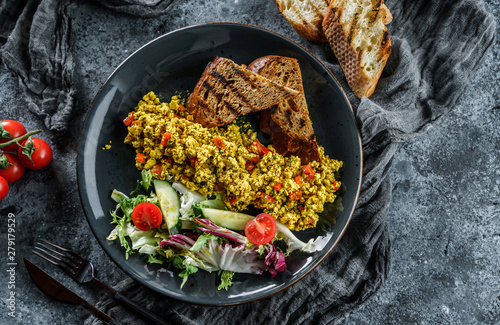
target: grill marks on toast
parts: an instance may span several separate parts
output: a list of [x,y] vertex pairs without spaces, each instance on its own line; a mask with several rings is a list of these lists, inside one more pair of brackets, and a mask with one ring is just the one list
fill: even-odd
[[262,131],[272,135],[272,143],[277,152],[286,156],[295,155],[299,157],[304,165],[312,161],[320,161],[319,151],[311,121],[309,115],[306,99],[303,90],[301,71],[297,59],[279,56],[270,55],[258,59],[251,63],[248,68],[253,71],[275,82],[296,90],[300,91],[300,95],[282,102],[268,110],[260,111],[260,127]]
[[195,121],[206,127],[222,126],[231,122],[237,117],[251,112],[258,113],[260,117],[261,130],[272,135],[272,143],[277,152],[286,156],[295,155],[299,157],[304,165],[312,161],[320,161],[319,149],[315,137],[303,89],[300,67],[297,60],[292,58],[271,55],[260,58],[251,63],[248,68],[239,65],[228,59],[217,57],[208,65],[188,100],[187,108]]
[[300,94],[300,92],[275,83],[241,66],[226,58],[217,57],[208,65],[193,92],[188,99],[187,108],[195,121],[206,127],[222,126],[231,122],[239,116],[252,112],[260,111],[268,108],[283,100],[292,98]]

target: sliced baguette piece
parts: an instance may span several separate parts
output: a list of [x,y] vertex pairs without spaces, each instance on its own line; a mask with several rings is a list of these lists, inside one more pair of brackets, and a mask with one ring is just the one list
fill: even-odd
[[300,92],[275,83],[251,71],[227,58],[216,57],[206,68],[188,99],[187,108],[195,121],[206,127],[222,126],[230,123],[239,116],[252,112],[264,110],[284,100],[290,99],[300,94]]
[[332,0],[323,21],[323,30],[334,53],[342,68],[350,88],[358,98],[372,96],[391,51],[391,40],[386,26],[392,19],[392,15],[382,0]]
[[322,25],[323,19],[326,14],[328,8],[329,0],[276,0],[279,9],[282,14],[288,21],[294,30],[301,36],[313,42],[323,43],[327,41],[327,39],[323,32]]
[[257,59],[248,65],[248,69],[257,73],[275,82],[296,90],[300,92],[298,96],[281,102],[269,109],[260,112],[260,127],[262,131],[271,135],[271,143],[278,153],[286,156],[295,155],[299,157],[303,165],[307,164],[312,161],[320,161],[320,156],[306,100],[304,93],[301,70],[297,59],[293,58],[273,55],[269,55]]

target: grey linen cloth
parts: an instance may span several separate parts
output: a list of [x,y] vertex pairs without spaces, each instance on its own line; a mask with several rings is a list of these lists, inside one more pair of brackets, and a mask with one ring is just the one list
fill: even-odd
[[[0,33],[1,55],[3,63],[14,73],[19,76],[19,84],[26,97],[30,110],[44,119],[44,123],[48,129],[58,131],[65,130],[68,126],[72,111],[75,106],[75,90],[73,86],[73,62],[71,28],[71,20],[68,15],[68,6],[71,0],[1,0],[0,5]],[[144,17],[149,17],[166,13],[176,0],[107,0],[98,2],[104,6],[119,12],[123,12]]]
[[[310,44],[309,49],[323,61],[339,80],[349,96],[357,118],[363,142],[364,158],[363,183],[358,204],[351,223],[339,244],[322,264],[308,276],[292,287],[269,298],[247,304],[225,307],[209,307],[189,305],[160,295],[130,279],[118,283],[115,288],[133,300],[163,317],[170,324],[333,324],[341,321],[377,292],[388,275],[390,263],[390,239],[386,218],[390,203],[392,187],[389,176],[390,165],[399,143],[424,132],[444,118],[467,86],[495,39],[495,22],[481,1],[461,0],[402,0],[385,2],[395,17],[389,27],[393,45],[392,52],[375,92],[370,98],[356,99],[349,90],[337,61],[326,44]],[[71,81],[71,41],[65,1],[44,0],[35,4],[30,2],[25,8],[2,50],[2,60],[19,77],[21,87],[31,100],[31,109],[45,118],[47,126],[56,129],[65,129],[74,99]],[[124,324],[144,324],[146,323],[104,294],[96,305]],[[133,14],[147,15],[140,4],[153,1],[106,1],[106,6],[125,12],[127,7],[116,3],[135,2],[129,12]],[[49,31],[25,34],[28,25],[55,20],[59,22],[48,26]],[[54,62],[55,72],[38,63],[46,59]],[[44,54],[31,47],[41,42],[47,45]],[[101,320],[91,317],[84,324],[101,324]],[[15,55],[27,47],[29,55]],[[39,91],[46,82],[47,93]],[[51,78],[40,79],[41,74]]]

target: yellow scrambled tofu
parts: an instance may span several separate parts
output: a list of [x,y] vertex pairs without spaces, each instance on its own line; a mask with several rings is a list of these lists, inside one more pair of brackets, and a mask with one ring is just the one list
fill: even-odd
[[292,230],[301,230],[315,226],[326,202],[334,202],[340,182],[335,178],[342,166],[342,162],[332,159],[324,155],[324,149],[320,146],[321,164],[315,161],[303,167],[298,157],[285,157],[275,152],[272,146],[266,147],[259,143],[253,129],[232,124],[222,127],[206,128],[192,121],[192,116],[188,115],[180,98],[174,96],[169,103],[160,101],[154,93],[150,91],[140,102],[127,119],[128,133],[124,143],[131,144],[136,150],[136,165],[138,169],[149,169],[155,177],[171,179],[181,182],[191,190],[198,191],[202,194],[212,194],[222,192],[224,200],[230,210],[241,211],[251,206],[270,214]]

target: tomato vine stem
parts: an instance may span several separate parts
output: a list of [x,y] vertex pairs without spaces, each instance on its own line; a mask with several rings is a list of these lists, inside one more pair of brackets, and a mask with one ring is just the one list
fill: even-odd
[[25,134],[21,136],[8,141],[0,144],[0,149],[7,146],[11,144],[17,143],[20,146],[19,141],[23,140],[33,135],[43,132],[43,130],[41,129],[37,129],[39,130],[30,131]]

